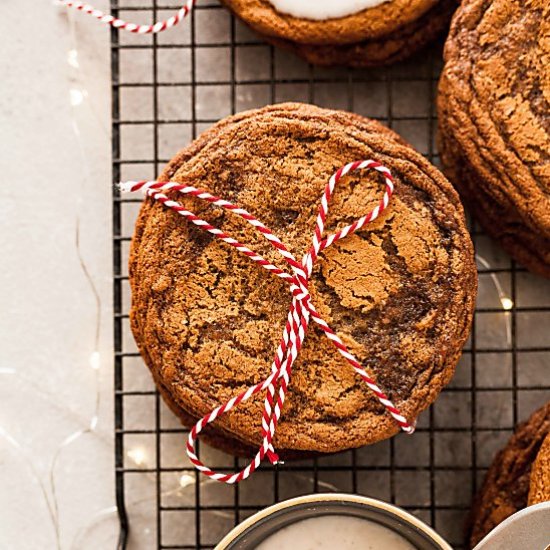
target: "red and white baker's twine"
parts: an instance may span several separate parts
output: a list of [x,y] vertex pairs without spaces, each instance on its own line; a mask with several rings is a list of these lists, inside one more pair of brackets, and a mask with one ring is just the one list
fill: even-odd
[[[351,353],[339,337],[320,316],[313,305],[308,289],[308,282],[319,253],[337,241],[357,231],[376,218],[387,206],[394,190],[393,178],[389,170],[376,161],[365,160],[350,163],[339,169],[330,179],[322,195],[311,246],[300,263],[272,231],[247,211],[202,189],[171,182],[143,181],[119,183],[120,190],[126,192],[141,191],[184,217],[200,228],[214,235],[269,271],[288,282],[292,299],[285,328],[271,367],[271,373],[269,377],[206,414],[190,431],[187,446],[187,454],[197,469],[213,479],[230,484],[246,479],[260,464],[266,455],[273,465],[279,461],[272,444],[289,385],[292,367],[304,340],[311,317],[337,349],[364,381],[404,432],[413,433],[414,425],[410,424]],[[195,453],[195,440],[204,427],[252,396],[262,391],[266,392],[262,422],[262,443],[252,462],[239,472],[228,474],[215,472],[201,462]],[[335,233],[323,238],[324,227],[328,211],[328,205],[336,185],[341,178],[351,171],[366,168],[375,169],[385,177],[385,192],[379,203],[371,212]],[[292,270],[291,274],[274,265],[246,246],[186,209],[178,202],[171,199],[166,195],[166,191],[174,191],[201,199],[228,210],[238,215],[257,229],[283,257]],[[278,392],[275,400],[277,385]]]
[[97,19],[101,22],[126,31],[138,34],[153,34],[158,33],[175,26],[183,20],[190,12],[194,6],[196,0],[187,0],[175,15],[164,21],[160,21],[150,25],[141,25],[133,23],[129,23],[110,14],[106,14],[90,5],[84,2],[76,0],[56,0],[61,5],[77,9]]

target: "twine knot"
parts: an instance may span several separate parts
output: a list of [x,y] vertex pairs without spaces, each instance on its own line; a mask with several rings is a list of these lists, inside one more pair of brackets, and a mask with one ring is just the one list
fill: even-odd
[[[273,440],[289,386],[292,367],[301,349],[311,318],[370,389],[403,431],[410,434],[414,432],[414,423],[409,423],[375,381],[351,353],[337,334],[324,320],[315,309],[307,286],[315,263],[320,253],[337,241],[357,231],[378,217],[388,205],[394,189],[393,178],[388,168],[373,160],[351,162],[337,170],[328,181],[321,199],[311,246],[299,262],[279,238],[267,227],[247,211],[202,189],[171,182],[148,181],[128,182],[119,184],[120,191],[135,192],[140,190],[146,195],[176,212],[203,230],[207,231],[245,255],[265,269],[287,282],[292,298],[285,327],[271,366],[271,373],[266,379],[219,406],[200,419],[190,431],[186,448],[189,458],[197,469],[213,479],[230,484],[246,479],[260,464],[265,456],[274,465],[282,463],[273,446]],[[254,458],[242,471],[230,474],[215,472],[201,462],[195,453],[195,441],[204,427],[220,416],[262,391],[266,391],[262,416],[262,443]],[[370,212],[337,232],[323,238],[328,205],[336,185],[342,177],[352,171],[366,168],[375,170],[384,176],[385,188],[383,197]],[[228,210],[244,219],[269,241],[291,268],[290,273],[272,264],[254,251],[188,210],[180,203],[171,199],[166,194],[168,190],[192,196]]]

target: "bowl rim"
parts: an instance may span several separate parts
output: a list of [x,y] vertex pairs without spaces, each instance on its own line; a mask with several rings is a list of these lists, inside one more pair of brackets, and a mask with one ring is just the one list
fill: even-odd
[[338,493],[317,493],[296,497],[276,503],[257,512],[237,525],[215,546],[215,550],[223,550],[239,536],[258,522],[277,512],[303,504],[320,504],[328,502],[334,502],[358,504],[377,509],[395,516],[404,522],[418,529],[427,535],[444,550],[453,550],[451,546],[431,527],[408,512],[392,504],[372,498],[354,494]]

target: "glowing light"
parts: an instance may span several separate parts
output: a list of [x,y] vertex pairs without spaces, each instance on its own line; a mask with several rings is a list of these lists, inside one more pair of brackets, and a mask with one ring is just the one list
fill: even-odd
[[100,368],[101,361],[100,358],[100,354],[98,351],[94,351],[90,356],[89,361],[91,367],[96,370]]
[[78,53],[76,49],[70,49],[67,54],[67,60],[68,64],[74,68],[79,68]]
[[508,297],[504,296],[500,299],[503,309],[506,310],[510,310],[513,308],[514,304],[514,302]]
[[74,89],[70,89],[70,101],[72,106],[77,106],[81,104],[83,104],[82,103],[84,99],[84,94],[81,90],[72,88]]
[[98,416],[96,415],[94,415],[90,423],[90,430],[94,431],[97,426],[98,422]]
[[0,368],[0,374],[10,374],[8,375],[16,374],[16,370],[11,368]]
[[129,458],[133,460],[135,464],[139,466],[145,463],[146,458],[146,454],[143,448],[135,448],[130,450],[127,454]]
[[180,478],[180,485],[183,489],[184,488],[190,485],[194,484],[195,480],[194,476],[193,476],[189,474],[183,474]]

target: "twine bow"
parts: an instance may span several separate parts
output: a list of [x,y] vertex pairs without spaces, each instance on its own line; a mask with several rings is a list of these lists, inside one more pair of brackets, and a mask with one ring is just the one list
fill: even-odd
[[[411,425],[351,353],[339,337],[320,316],[311,300],[308,284],[318,254],[337,241],[357,231],[380,215],[387,206],[394,190],[393,178],[388,168],[373,160],[351,162],[342,167],[332,175],[322,195],[311,246],[299,262],[279,238],[267,227],[247,211],[202,189],[171,182],[143,181],[121,183],[118,188],[126,193],[140,191],[181,215],[200,228],[214,235],[288,283],[292,299],[284,331],[272,363],[269,377],[219,406],[199,420],[188,434],[187,455],[197,469],[213,479],[230,484],[246,479],[260,464],[266,455],[274,466],[279,460],[272,443],[288,389],[293,364],[299,353],[305,337],[310,319],[314,320],[340,353],[360,376],[404,432],[413,433],[415,425]],[[215,472],[199,460],[195,451],[195,441],[204,427],[220,416],[262,391],[266,392],[262,417],[262,444],[252,461],[241,471],[229,474]],[[323,234],[330,200],[336,185],[342,177],[352,171],[366,168],[373,169],[384,175],[385,191],[378,205],[367,214],[344,228],[324,238]],[[174,191],[195,197],[228,210],[244,219],[260,232],[281,255],[290,267],[292,272],[283,271],[246,246],[186,209],[178,202],[170,199],[164,192]]]
[[183,20],[191,11],[195,4],[196,0],[187,0],[175,14],[166,20],[156,22],[152,24],[139,24],[127,22],[110,14],[107,14],[85,2],[78,0],[56,0],[59,5],[75,9],[96,18],[99,22],[110,25],[116,29],[120,29],[137,34],[155,34],[175,26]]

